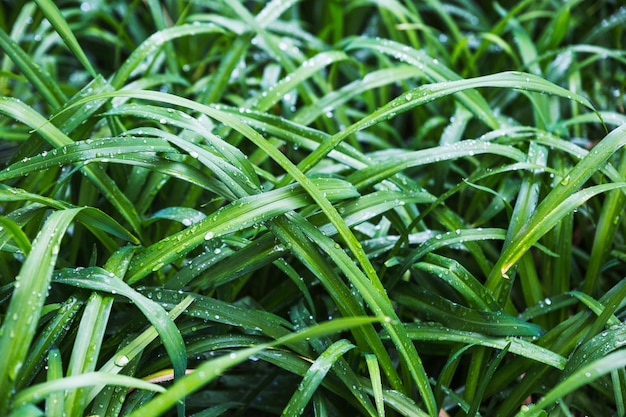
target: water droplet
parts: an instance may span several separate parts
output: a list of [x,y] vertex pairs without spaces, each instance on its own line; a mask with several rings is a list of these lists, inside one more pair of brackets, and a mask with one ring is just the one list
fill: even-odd
[[130,359],[125,355],[121,355],[116,358],[114,362],[116,366],[122,367],[127,366],[130,361]]

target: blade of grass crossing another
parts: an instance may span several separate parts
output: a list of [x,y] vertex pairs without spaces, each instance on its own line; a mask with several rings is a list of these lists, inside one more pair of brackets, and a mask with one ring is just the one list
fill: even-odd
[[234,352],[228,355],[204,362],[197,367],[194,372],[188,374],[162,394],[156,397],[139,409],[130,413],[127,417],[142,417],[148,415],[160,415],[170,408],[182,399],[218,377],[234,366],[246,360],[265,349],[294,342],[347,330],[351,328],[380,321],[380,318],[360,317],[335,319],[288,335],[271,343],[263,344]]
[[300,383],[297,389],[282,412],[282,416],[286,417],[295,416],[299,416],[303,414],[306,406],[328,372],[336,361],[344,354],[355,347],[355,346],[343,338],[333,344],[324,352],[319,357],[311,366]]
[[15,384],[18,379],[31,343],[36,333],[36,329],[47,294],[53,271],[60,249],[61,240],[70,224],[82,209],[69,209],[54,212],[49,216],[34,241],[32,249],[14,282],[14,292],[8,307],[5,320],[0,328],[0,349],[6,360],[0,361],[0,415],[8,414],[9,405],[14,391]]

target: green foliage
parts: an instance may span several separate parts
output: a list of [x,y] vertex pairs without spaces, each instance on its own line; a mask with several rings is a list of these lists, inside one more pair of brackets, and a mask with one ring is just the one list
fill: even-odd
[[626,11],[614,1],[553,0],[494,3],[469,1],[239,1],[64,1],[6,2],[0,10],[0,350],[0,415],[13,416],[343,416],[557,416],[626,414],[626,289],[624,205],[626,201],[626,54],[623,45]]

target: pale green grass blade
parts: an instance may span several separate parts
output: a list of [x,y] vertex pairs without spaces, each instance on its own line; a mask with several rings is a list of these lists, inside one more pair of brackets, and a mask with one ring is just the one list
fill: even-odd
[[366,361],[368,368],[371,384],[372,382],[372,390],[374,394],[377,412],[379,417],[385,417],[384,401],[383,390],[378,363],[376,356],[371,354],[365,354]]
[[[171,126],[175,126],[195,132],[203,137],[215,152],[222,155],[229,163],[243,172],[248,180],[259,186],[259,181],[253,167],[241,150],[212,133],[200,120],[193,118],[185,112],[179,111],[169,108],[165,109],[160,107],[154,106],[142,105],[133,103],[129,105],[123,105],[117,106],[106,113],[108,115],[117,115],[134,116],[157,121],[161,124]],[[189,152],[192,156],[201,151],[182,140],[178,139],[171,142],[178,145]],[[140,129],[135,130],[139,132],[155,132],[155,130]],[[172,136],[167,136],[161,131],[161,135],[154,133],[157,137],[163,135],[166,139]]]
[[[16,222],[11,219],[4,216],[0,216],[0,225],[2,232],[6,232],[8,236],[7,237],[12,239],[23,254],[27,256],[30,252],[31,248],[31,243],[27,236]],[[0,195],[0,200],[2,199]]]
[[177,151],[166,142],[159,138],[117,137],[112,138],[94,139],[71,143],[65,146],[60,150],[54,149],[29,158],[25,158],[10,165],[0,172],[0,181],[25,176],[31,173],[57,166],[74,164],[79,162],[106,161],[112,158],[124,158],[126,154],[161,152],[172,153]]
[[303,414],[306,406],[328,372],[337,360],[344,354],[355,347],[345,339],[341,339],[333,344],[319,356],[309,369],[295,392],[283,410],[282,416],[299,416]]
[[381,320],[376,318],[353,317],[337,319],[320,324],[286,336],[271,343],[263,344],[234,352],[227,356],[204,362],[192,373],[186,376],[162,394],[158,396],[138,410],[130,414],[129,417],[135,417],[143,415],[158,415],[164,412],[186,396],[218,377],[229,369],[261,351],[268,348],[319,336],[333,333],[355,327],[379,321]]
[[[79,375],[95,371],[97,360],[99,356],[113,302],[113,296],[104,297],[94,291],[85,305],[81,321],[79,325],[71,356],[68,365],[67,376],[72,376]],[[81,389],[66,392],[64,401],[65,405],[64,409],[67,415],[72,416],[81,416],[85,414],[86,402],[85,389]]]
[[43,306],[60,248],[60,242],[68,227],[82,209],[70,209],[52,213],[46,222],[33,243],[33,247],[14,282],[14,291],[6,313],[6,319],[0,328],[0,349],[7,359],[0,364],[0,415],[7,412],[14,388],[28,354],[28,348],[35,336],[36,328]]
[[43,411],[38,408],[32,404],[27,404],[18,408],[11,413],[8,417],[35,417],[46,416]]
[[[61,379],[63,378],[63,370],[61,356],[61,352],[56,348],[51,348],[48,353],[47,364],[48,368],[47,375],[47,381],[49,382]],[[49,394],[46,400],[46,415],[51,416],[59,416],[63,415],[64,397],[64,391],[57,391]]]
[[58,8],[52,1],[46,0],[35,0],[41,11],[57,32],[61,37],[69,49],[90,74],[94,78],[96,78],[97,73],[82,49],[79,44],[72,30]]
[[143,380],[122,375],[118,375],[98,372],[90,372],[78,375],[71,376],[34,385],[21,391],[16,395],[15,402],[16,406],[20,406],[29,403],[35,403],[55,392],[87,387],[100,384],[121,386],[123,387],[149,390],[157,392],[165,392],[164,388],[156,384],[150,383]]
[[302,63],[300,67],[267,91],[264,91],[259,100],[255,99],[250,103],[252,108],[264,111],[280,100],[284,98],[285,95],[307,79],[320,71],[325,67],[334,63],[349,59],[345,53],[337,51],[330,51],[321,53]]

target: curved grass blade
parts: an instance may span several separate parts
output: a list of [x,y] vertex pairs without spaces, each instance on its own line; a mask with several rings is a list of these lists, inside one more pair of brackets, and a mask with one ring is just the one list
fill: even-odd
[[[16,222],[9,218],[4,216],[0,216],[0,227],[2,232],[7,234],[7,238],[11,238],[15,243],[20,251],[26,256],[30,253],[31,247],[31,243],[27,236]],[[5,245],[0,244],[0,249]],[[2,241],[1,237],[0,241]],[[1,195],[0,198],[1,201]]]
[[159,48],[164,44],[178,38],[188,36],[196,36],[204,34],[223,33],[223,30],[217,26],[212,24],[203,24],[186,24],[172,27],[161,30],[153,34],[134,50],[128,58],[115,74],[111,81],[111,85],[116,89],[121,88],[133,72],[148,55]]
[[302,172],[306,172],[314,166],[341,142],[352,134],[376,124],[394,117],[398,114],[443,97],[468,90],[487,87],[508,88],[554,95],[573,100],[595,111],[589,100],[583,97],[532,74],[520,72],[511,71],[481,77],[423,85],[407,92],[391,101],[379,109],[369,114],[332,137],[304,159],[299,165]]
[[[596,194],[621,187],[618,183],[592,187],[574,194],[575,190],[580,188],[598,169],[602,168],[611,155],[626,144],[626,124],[612,131],[569,171],[561,181],[548,195],[537,208],[534,214],[525,226],[517,234],[515,239],[503,253],[487,283],[488,288],[493,289],[496,283],[512,266],[526,250],[546,232],[551,228],[546,224],[548,217],[552,219],[551,224],[554,225],[563,215],[577,207]],[[560,216],[554,216],[558,209]]]
[[[152,245],[135,256],[128,272],[127,282],[134,283],[160,267],[179,258],[204,242],[263,222],[285,213],[311,204],[311,200],[302,188],[293,185],[287,187],[252,196],[239,199],[221,209],[187,229],[166,238]],[[325,193],[326,197],[334,201],[359,196],[355,189],[347,182],[333,179],[318,179],[313,182]]]
[[[130,365],[133,360],[138,357],[155,338],[159,336],[155,327],[151,326],[134,339],[128,344],[118,350],[115,355],[111,358],[100,368],[99,372],[107,374],[116,374],[126,367]],[[170,310],[168,314],[169,320],[171,322],[181,315],[194,301],[192,297],[185,297],[180,303]],[[92,388],[88,397],[88,402],[91,402],[104,387],[101,383]],[[175,330],[179,334],[178,329]]]
[[323,352],[309,368],[297,389],[282,412],[282,416],[299,416],[303,414],[306,406],[328,372],[337,360],[344,354],[355,347],[351,343],[344,339],[334,343]]
[[528,336],[537,337],[543,334],[544,330],[537,325],[520,320],[501,311],[492,312],[478,311],[452,302],[436,294],[419,287],[411,287],[394,298],[399,304],[409,307],[414,311],[424,314],[429,321],[439,322],[449,328],[464,331],[481,333],[491,336]]
[[[487,288],[494,290],[503,278],[507,278],[507,272],[534,243],[542,236],[553,227],[566,215],[583,204],[589,199],[601,193],[626,187],[626,183],[612,183],[593,186],[589,187],[578,192],[570,195],[561,202],[555,206],[551,207],[551,211],[547,213],[539,209],[546,209],[546,204],[553,203],[552,199],[548,200],[556,188],[553,191],[542,203],[538,208],[536,213],[525,226],[520,231],[510,245],[503,253],[494,267],[494,271],[486,284]],[[545,214],[545,217],[538,217],[538,213]]]
[[55,274],[54,280],[55,282],[96,291],[101,291],[126,297],[134,303],[153,326],[159,335],[172,362],[176,379],[182,377],[185,373],[187,359],[184,342],[177,327],[164,309],[158,304],[139,293],[112,273],[97,267],[91,267],[77,270],[63,270]]
[[509,146],[496,144],[489,142],[477,140],[465,140],[455,143],[440,146],[418,151],[398,153],[392,158],[380,163],[375,163],[371,166],[360,170],[346,178],[359,189],[371,186],[407,168],[444,161],[486,153],[498,155],[520,162],[526,160],[526,155],[522,152]]
[[204,362],[192,373],[186,376],[172,386],[166,391],[149,402],[139,409],[131,413],[128,417],[138,417],[146,415],[160,415],[185,397],[221,375],[234,366],[246,360],[259,352],[271,347],[297,342],[303,340],[337,332],[380,321],[381,318],[357,317],[335,319],[288,335],[271,343],[262,344],[235,352],[229,355]]
[[[85,300],[76,296],[71,296],[60,305],[55,315],[39,332],[36,339],[33,340],[26,358],[20,380],[17,383],[17,388],[19,389],[29,384],[36,375],[37,371],[42,368],[46,363],[46,356],[48,356],[49,371],[54,368],[51,364],[50,356],[54,350],[53,346],[57,344],[70,329],[71,325],[84,305]],[[60,401],[60,406],[63,407],[63,401]]]
[[345,53],[338,51],[328,51],[319,54],[302,63],[300,67],[286,77],[273,87],[263,93],[259,99],[253,99],[250,107],[264,111],[268,109],[274,104],[282,99],[287,93],[295,88],[308,78],[319,72],[323,68],[333,63],[350,59]]
[[6,318],[0,328],[0,348],[6,360],[0,362],[0,414],[7,414],[9,406],[16,382],[19,378],[30,345],[35,336],[36,329],[46,296],[54,267],[59,253],[61,240],[70,224],[82,209],[70,209],[54,212],[49,216],[33,243],[33,247],[14,282],[14,291],[7,309]]
[[483,285],[461,264],[456,260],[444,257],[433,253],[429,253],[424,257],[423,261],[414,264],[413,267],[426,271],[439,277],[452,287],[467,301],[468,305],[481,311],[498,311],[500,307],[496,300],[489,293],[484,291]]
[[531,417],[543,415],[545,409],[549,407],[561,398],[573,392],[584,385],[591,383],[600,377],[616,370],[623,369],[626,365],[626,350],[620,349],[597,360],[588,362],[573,373],[566,379],[562,381],[544,395],[536,404],[528,406],[523,406],[521,411],[516,415],[519,417]]
[[[252,165],[241,150],[212,133],[202,122],[184,112],[168,108],[132,103],[134,104],[122,105],[116,106],[104,114],[116,116],[120,115],[127,116],[133,116],[157,121],[161,124],[166,124],[169,126],[175,126],[192,131],[202,136],[211,147],[213,151],[222,156],[232,165],[242,171],[247,179],[258,186],[260,184],[256,173]],[[180,146],[191,154],[198,153],[198,150],[193,148],[192,144],[188,144],[179,139],[171,142]],[[154,129],[147,130],[143,129],[138,129],[143,137],[148,132],[155,132]],[[156,134],[153,135],[157,137],[163,136],[167,140],[167,136]]]
[[[52,145],[56,148],[59,148],[59,152],[63,152],[64,146],[69,145],[74,142],[67,136],[37,112],[17,99],[6,97],[0,97],[0,111],[8,116],[13,118],[35,129]],[[132,227],[134,232],[139,234],[140,228],[139,217],[133,205],[123,193],[119,189],[114,181],[101,169],[95,166],[85,166],[82,169],[95,186],[101,190],[103,194],[120,212]]]
[[[549,365],[560,370],[564,369],[567,363],[567,359],[560,355],[550,350],[532,343],[520,338],[512,337],[507,337],[499,338],[487,336],[481,333],[469,332],[458,330],[451,332],[448,328],[437,323],[413,323],[405,325],[406,331],[411,339],[418,341],[427,341],[441,343],[452,343],[473,344],[501,350],[510,343],[509,351],[517,355],[542,363]],[[390,337],[385,334],[384,337]]]
[[172,153],[177,151],[169,143],[159,138],[115,137],[74,142],[63,147],[61,151],[54,149],[50,151],[45,151],[38,155],[18,161],[10,165],[0,172],[0,181],[27,175],[31,173],[57,166],[68,165],[80,162],[89,162],[100,160],[106,162],[109,158],[123,157],[128,154],[140,153],[167,152]]
[[54,78],[32,60],[32,57],[28,54],[0,28],[0,47],[7,55],[16,66],[20,69],[22,73],[42,96],[48,104],[51,109],[55,110],[61,107],[67,98],[61,90],[58,84],[54,82]]
[[105,385],[113,385],[131,388],[141,389],[159,392],[164,392],[166,389],[158,385],[135,378],[124,375],[120,375],[98,372],[90,372],[82,374],[66,377],[34,385],[28,388],[21,390],[15,397],[15,406],[21,406],[30,403],[36,403],[47,396],[58,391],[62,391],[102,384]]
[[[439,82],[454,81],[462,79],[459,75],[446,67],[435,58],[431,57],[424,51],[414,49],[400,43],[384,39],[379,39],[357,38],[348,44],[347,50],[363,48],[375,50],[397,58],[414,66],[421,70],[430,81]],[[458,95],[459,99],[467,108],[492,129],[497,128],[500,124],[493,112],[484,98],[474,91],[468,91]]]

